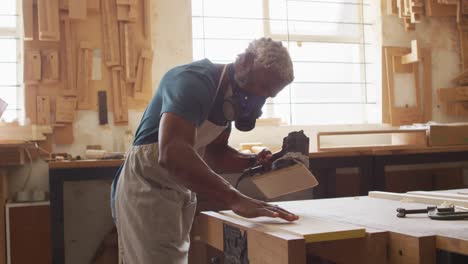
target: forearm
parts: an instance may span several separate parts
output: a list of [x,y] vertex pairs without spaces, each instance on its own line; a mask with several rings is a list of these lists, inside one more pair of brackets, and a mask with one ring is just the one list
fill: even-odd
[[256,161],[256,155],[252,154],[244,154],[239,152],[233,148],[227,145],[217,145],[215,146],[208,146],[205,155],[205,159],[212,169],[219,173],[238,173],[254,165]]
[[214,200],[219,201],[227,206],[232,203],[238,194],[238,191],[230,185],[228,181],[227,181],[217,174],[210,168],[190,145],[182,142],[173,142],[170,146],[166,147],[164,151],[160,153],[160,158],[159,163],[168,170],[171,176],[172,176],[179,182],[191,190],[204,197]]

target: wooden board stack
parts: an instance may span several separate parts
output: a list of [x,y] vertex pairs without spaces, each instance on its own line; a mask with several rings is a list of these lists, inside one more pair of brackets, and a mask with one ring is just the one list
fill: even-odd
[[[23,0],[23,22],[25,55],[24,56],[24,73],[26,114],[32,124],[48,124],[54,128],[55,144],[73,144],[73,124],[77,110],[101,110],[101,124],[107,124],[107,109],[114,112],[114,125],[128,125],[128,109],[143,110],[152,96],[151,81],[151,66],[152,54],[150,34],[149,0]],[[97,114],[95,122],[99,122]]]

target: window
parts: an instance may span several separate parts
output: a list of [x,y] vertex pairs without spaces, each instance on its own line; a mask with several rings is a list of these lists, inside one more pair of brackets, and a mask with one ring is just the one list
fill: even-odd
[[214,62],[221,63],[232,62],[238,54],[244,50],[252,39],[264,36],[280,41],[288,48],[294,64],[295,76],[294,82],[283,90],[276,98],[269,99],[263,110],[265,117],[279,117],[284,121],[292,125],[380,123],[380,68],[380,46],[376,20],[380,16],[379,1],[363,0],[192,0],[193,60],[208,58]]
[[0,98],[7,102],[8,106],[1,119],[10,120],[19,117],[23,108],[22,84],[21,77],[22,72],[20,60],[20,53],[22,45],[21,39],[22,31],[20,26],[21,24],[19,13],[20,8],[17,4],[17,0],[2,0],[0,6],[0,89]]

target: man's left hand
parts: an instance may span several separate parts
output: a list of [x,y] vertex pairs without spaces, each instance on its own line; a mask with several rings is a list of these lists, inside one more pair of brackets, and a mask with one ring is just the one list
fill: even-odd
[[273,162],[272,157],[272,152],[267,149],[263,149],[262,151],[257,154],[256,161],[256,165],[263,165],[266,171],[271,170],[272,162]]

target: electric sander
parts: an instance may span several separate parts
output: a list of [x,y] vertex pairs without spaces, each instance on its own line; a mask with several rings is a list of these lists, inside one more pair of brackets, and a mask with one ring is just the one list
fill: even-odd
[[256,166],[246,169],[236,182],[236,189],[243,178],[252,177],[253,182],[267,198],[275,198],[287,194],[311,188],[317,186],[318,182],[313,174],[309,171],[309,138],[304,134],[303,130],[295,132],[291,132],[283,139],[283,143],[281,151],[272,154],[272,166],[270,170],[262,165]]

